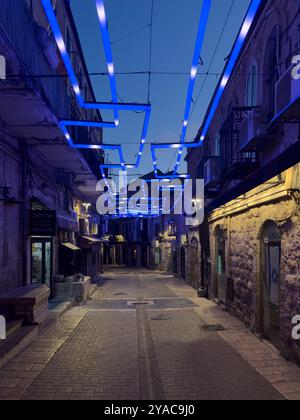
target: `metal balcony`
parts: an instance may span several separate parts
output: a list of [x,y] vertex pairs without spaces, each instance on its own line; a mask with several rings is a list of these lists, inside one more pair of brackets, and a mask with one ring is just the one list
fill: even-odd
[[241,108],[234,108],[232,112],[223,125],[220,134],[220,157],[221,177],[228,179],[242,179],[255,170],[258,166],[258,156],[256,151],[244,152],[240,151],[240,127],[245,118],[245,112],[250,109],[243,107]]

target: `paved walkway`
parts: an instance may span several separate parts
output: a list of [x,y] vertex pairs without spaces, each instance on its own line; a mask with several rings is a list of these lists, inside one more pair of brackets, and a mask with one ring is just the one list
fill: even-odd
[[[212,303],[196,297],[195,291],[183,283],[166,274],[141,270],[115,269],[105,274],[105,284],[98,289],[86,306],[73,308],[60,317],[58,322],[54,318],[43,328],[35,341],[0,371],[0,399],[59,399],[164,400],[218,400],[257,400],[300,399],[300,370],[282,359],[274,349],[257,338],[238,321]],[[211,327],[222,324],[222,332]]]

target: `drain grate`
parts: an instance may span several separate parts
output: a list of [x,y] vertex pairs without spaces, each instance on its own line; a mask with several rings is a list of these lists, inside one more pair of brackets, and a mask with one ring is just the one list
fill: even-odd
[[226,329],[223,325],[219,324],[215,324],[217,325],[209,325],[201,326],[200,329],[201,327],[204,331],[209,332],[219,332],[226,331]]
[[119,293],[115,293],[114,296],[125,296],[129,294],[122,292],[121,292]]
[[154,305],[154,301],[128,301],[127,304],[129,306],[141,306]]
[[151,317],[151,321],[165,321],[172,320],[174,319],[172,315],[164,314],[160,314],[160,315],[153,317]]

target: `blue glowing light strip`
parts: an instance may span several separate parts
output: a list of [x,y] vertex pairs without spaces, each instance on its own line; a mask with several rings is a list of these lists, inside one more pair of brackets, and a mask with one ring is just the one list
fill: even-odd
[[[74,143],[74,142],[64,123],[60,121],[60,127],[68,142],[71,147],[75,149],[96,150],[117,150],[119,154],[120,164],[110,165],[101,165],[100,167],[100,171],[103,177],[105,178],[104,168],[118,168],[124,171],[126,170],[126,166],[123,154],[121,145],[96,144],[78,144]],[[71,125],[73,124],[68,124]]]
[[159,149],[159,150],[166,149],[179,149],[179,153],[180,157],[182,153],[184,148],[199,148],[201,145],[198,143],[187,143],[183,144],[179,143],[174,143],[156,144],[152,143],[154,144],[151,144],[151,150],[154,169],[154,171],[156,179],[170,179],[168,180],[176,179],[180,178],[187,179],[191,176],[187,174],[180,174],[174,173],[173,175],[169,175],[159,176],[158,174],[157,161],[156,150]]
[[61,123],[65,126],[85,127],[99,128],[106,127],[114,128],[115,126],[115,124],[114,123],[104,122],[90,121],[84,120],[85,121],[77,120],[62,120]]
[[85,104],[85,107],[90,107],[100,109],[117,109],[121,111],[132,111],[145,112],[145,114],[140,143],[137,159],[134,164],[126,164],[126,169],[131,169],[138,168],[142,157],[146,141],[150,121],[151,113],[151,109],[152,111],[151,105],[147,104],[138,104],[116,103],[103,103],[99,102],[93,104],[91,103]]
[[209,112],[206,118],[200,137],[200,143],[203,143],[206,137],[211,123],[213,119],[221,100],[226,87],[238,60],[245,43],[253,22],[261,5],[264,0],[252,0],[242,26],[239,34],[234,46],[223,74],[220,81],[218,89],[215,96]]
[[138,154],[136,162],[132,165],[128,164],[126,168],[131,169],[139,167],[146,141],[150,121],[151,113],[152,109],[150,104],[123,103],[116,103],[98,102],[95,103],[85,103],[84,107],[88,109],[110,110],[129,111],[140,112],[144,112],[145,116],[143,125],[142,134],[140,140],[140,144]]
[[[105,179],[105,173],[103,169],[107,168],[118,169],[125,171],[129,169],[133,169],[139,166],[139,164],[145,143],[145,141],[142,137],[141,143],[140,150],[136,164],[126,164],[125,162],[121,145],[103,144],[76,144],[72,139],[69,132],[66,127],[68,126],[93,127],[101,127],[103,123],[99,122],[94,122],[74,120],[75,121],[67,120],[63,120],[65,121],[60,121],[59,125],[63,134],[68,141],[70,146],[76,149],[97,150],[116,150],[119,152],[120,162],[119,164],[115,164],[100,166],[100,172]],[[142,135],[146,134],[148,128],[150,115],[150,107],[146,112]]]
[[[80,106],[83,107],[85,103],[81,92],[77,78],[72,65],[71,59],[68,52],[63,38],[62,33],[57,20],[52,4],[51,0],[41,0],[45,13],[47,17],[59,50],[71,83]],[[119,125],[119,121],[117,120],[114,122],[109,122],[105,127],[111,128],[113,124],[114,129]]]
[[[115,122],[102,122],[98,125],[86,123],[86,124],[75,122],[74,125],[81,126],[85,126],[115,128],[119,126],[118,111],[138,111],[145,112],[145,117],[142,135],[141,138],[137,161],[135,165],[127,165],[128,169],[133,168],[138,166],[143,152],[148,130],[151,112],[151,104],[136,104],[118,103],[116,90],[112,56],[110,45],[109,36],[107,29],[107,23],[105,15],[105,11],[103,1],[96,1],[98,15],[100,23],[104,46],[106,55],[110,78],[113,102],[108,103],[104,102],[99,102],[95,103],[89,102],[84,102],[76,76],[72,65],[71,60],[66,48],[59,25],[52,6],[51,0],[41,0],[45,12],[49,22],[64,63],[69,77],[79,103],[81,107],[87,109],[110,110],[114,110]],[[73,122],[62,121],[71,126]]]
[[[203,0],[202,10],[200,18],[196,43],[193,56],[191,72],[188,90],[182,131],[180,142],[185,143],[190,113],[191,106],[193,98],[193,94],[195,85],[198,67],[205,36],[212,0]],[[178,153],[175,169],[174,167],[174,174],[176,174],[181,161],[181,157],[182,153]],[[178,150],[183,152],[183,147]]]
[[[108,30],[108,26],[104,4],[103,0],[96,0],[96,5],[97,11],[102,37],[105,53],[107,64],[109,76],[112,99],[113,102],[118,102],[116,83],[114,67],[111,47],[111,43]],[[115,121],[116,125],[119,125],[119,119],[118,110],[114,108],[114,113]]]

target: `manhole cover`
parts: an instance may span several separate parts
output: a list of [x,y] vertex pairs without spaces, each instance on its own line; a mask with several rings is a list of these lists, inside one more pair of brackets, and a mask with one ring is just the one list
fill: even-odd
[[170,315],[166,314],[160,314],[160,315],[153,317],[151,317],[151,320],[154,321],[166,321],[175,319]]
[[211,332],[219,332],[226,331],[226,329],[223,325],[219,324],[215,325],[209,325],[201,326],[201,327],[204,331]]

